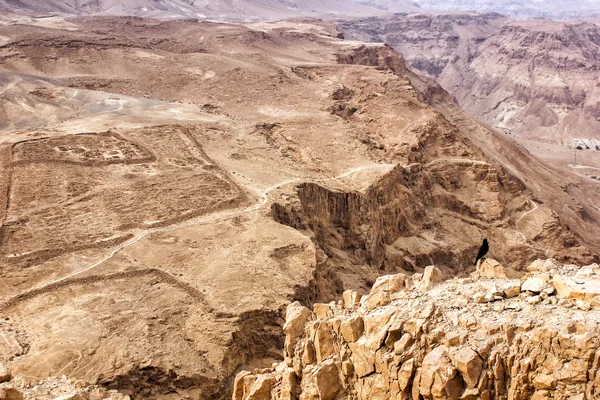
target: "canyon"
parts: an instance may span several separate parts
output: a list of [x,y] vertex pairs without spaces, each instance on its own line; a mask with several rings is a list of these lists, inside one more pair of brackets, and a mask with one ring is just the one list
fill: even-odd
[[[446,91],[444,77],[462,73],[451,57],[455,42],[467,58],[512,23],[498,15],[469,15],[464,22],[447,22],[461,31],[459,39],[432,36],[421,41],[432,49],[450,45],[436,56],[400,51],[382,43],[365,43],[369,37],[353,38],[365,27],[313,19],[247,21],[243,24],[191,19],[155,19],[136,16],[90,15],[80,8],[77,15],[3,15],[0,31],[0,382],[0,399],[182,399],[269,398],[282,378],[271,366],[283,363],[290,379],[301,378],[302,370],[289,371],[293,351],[287,331],[294,306],[310,321],[350,313],[326,304],[349,296],[361,314],[359,294],[376,293],[382,282],[402,282],[407,298],[419,297],[420,283],[434,272],[441,307],[451,307],[458,285],[465,285],[467,306],[472,312],[496,305],[475,301],[475,294],[487,295],[471,275],[475,255],[484,237],[491,241],[490,257],[499,260],[506,280],[518,281],[538,259],[553,259],[553,275],[574,278],[580,265],[596,272],[600,189],[596,181],[535,156],[513,136],[480,123],[459,107],[454,91]],[[565,316],[596,318],[595,303],[586,297],[585,302],[561,302]],[[416,372],[432,348],[444,343],[447,352],[437,358],[448,365],[452,351],[437,332],[413,360]],[[415,313],[428,304],[393,303],[392,307]],[[519,299],[532,319],[537,313],[526,292]],[[372,391],[378,376],[365,374],[359,386]],[[545,298],[536,293],[545,312],[550,313],[554,291]],[[493,372],[480,392],[497,393]],[[555,379],[548,389],[571,395]],[[569,334],[589,332],[577,326],[564,326]],[[329,372],[340,366],[323,358]],[[258,381],[256,386],[263,397],[248,397]],[[367,311],[379,313],[385,299]],[[369,6],[385,11],[386,1]],[[518,339],[528,344],[529,328]],[[305,326],[295,322],[298,338]],[[562,101],[551,92],[547,101]]]

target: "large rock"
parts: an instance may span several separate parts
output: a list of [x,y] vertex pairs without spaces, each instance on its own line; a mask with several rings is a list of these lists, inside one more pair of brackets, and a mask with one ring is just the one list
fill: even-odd
[[423,397],[436,400],[459,399],[463,391],[462,382],[451,362],[448,356],[448,348],[442,345],[437,347],[425,356],[422,363],[420,384],[419,391]]
[[362,336],[364,329],[364,322],[362,316],[354,316],[342,322],[340,327],[340,331],[346,341],[350,343],[358,340]]
[[425,268],[423,276],[419,285],[419,289],[422,291],[426,291],[430,290],[434,287],[436,283],[443,281],[443,275],[441,271],[434,266],[429,266]]
[[6,382],[10,380],[11,378],[11,374],[7,367],[4,364],[0,363],[0,383]]
[[286,321],[283,327],[283,331],[285,335],[285,346],[284,350],[285,356],[293,356],[296,339],[302,335],[306,321],[311,317],[312,313],[309,309],[298,302],[295,302],[288,305],[286,309]]
[[542,292],[548,285],[547,285],[546,281],[538,277],[533,277],[526,279],[521,286],[521,291],[527,291],[532,292],[538,294]]
[[367,297],[366,304],[369,309],[373,309],[378,306],[382,306],[391,303],[391,295],[401,290],[405,285],[405,281],[407,277],[405,274],[398,274],[396,275],[391,275],[379,277],[376,281]]
[[257,378],[252,384],[249,388],[248,392],[244,394],[243,400],[271,400],[271,392],[276,382],[276,377],[272,374],[260,374]]
[[481,277],[488,278],[506,278],[506,272],[504,267],[497,261],[493,259],[489,259],[485,258],[482,262],[478,263],[477,267],[477,271]]
[[600,296],[600,280],[592,279],[586,279],[572,278],[564,276],[555,275],[552,280],[552,284],[557,292],[558,297],[566,299],[577,299],[589,301],[599,296]]
[[341,383],[339,377],[339,371],[337,366],[333,360],[328,360],[319,366],[315,374],[316,387],[318,392],[318,400],[333,400],[339,392],[341,388]]
[[0,387],[0,400],[22,400],[25,398],[24,397],[21,391],[14,387],[10,385],[6,385],[2,387]]
[[462,376],[468,388],[473,388],[477,385],[483,366],[483,362],[480,356],[475,351],[468,347],[463,347],[452,354],[452,361]]
[[330,321],[323,321],[318,323],[316,330],[315,338],[314,343],[316,354],[317,362],[320,362],[333,355],[337,353],[336,348],[334,342],[334,335]]

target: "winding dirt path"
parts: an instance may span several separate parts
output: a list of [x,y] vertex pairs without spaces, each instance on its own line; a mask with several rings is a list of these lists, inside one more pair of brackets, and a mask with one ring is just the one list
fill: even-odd
[[528,201],[533,205],[533,208],[525,213],[516,221],[515,225],[518,229],[518,225],[521,220],[526,216],[535,211],[539,208],[538,204],[531,200]]

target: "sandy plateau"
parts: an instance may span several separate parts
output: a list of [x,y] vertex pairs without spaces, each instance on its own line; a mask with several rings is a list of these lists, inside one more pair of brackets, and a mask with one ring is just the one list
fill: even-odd
[[[465,115],[439,85],[408,70],[401,56],[389,47],[343,41],[334,25],[316,21],[292,21],[244,26],[190,21],[163,21],[125,17],[80,17],[47,26],[34,19],[0,26],[0,328],[0,362],[27,383],[64,376],[139,399],[222,399],[230,397],[235,374],[242,369],[268,366],[281,359],[285,306],[295,299],[306,304],[337,299],[345,289],[366,292],[382,273],[419,272],[433,263],[448,276],[466,273],[484,236],[492,240],[492,254],[513,275],[538,257],[585,265],[597,259],[599,210],[597,185],[547,166],[501,134],[491,132]],[[40,384],[40,392],[28,398],[50,399],[53,392]]]

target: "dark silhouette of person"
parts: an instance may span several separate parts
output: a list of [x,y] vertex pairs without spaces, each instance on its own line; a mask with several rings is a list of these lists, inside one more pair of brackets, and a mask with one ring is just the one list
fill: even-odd
[[485,237],[477,255],[476,262],[475,260],[474,266],[476,266],[479,260],[485,258],[485,256],[489,250],[489,246],[488,241]]

